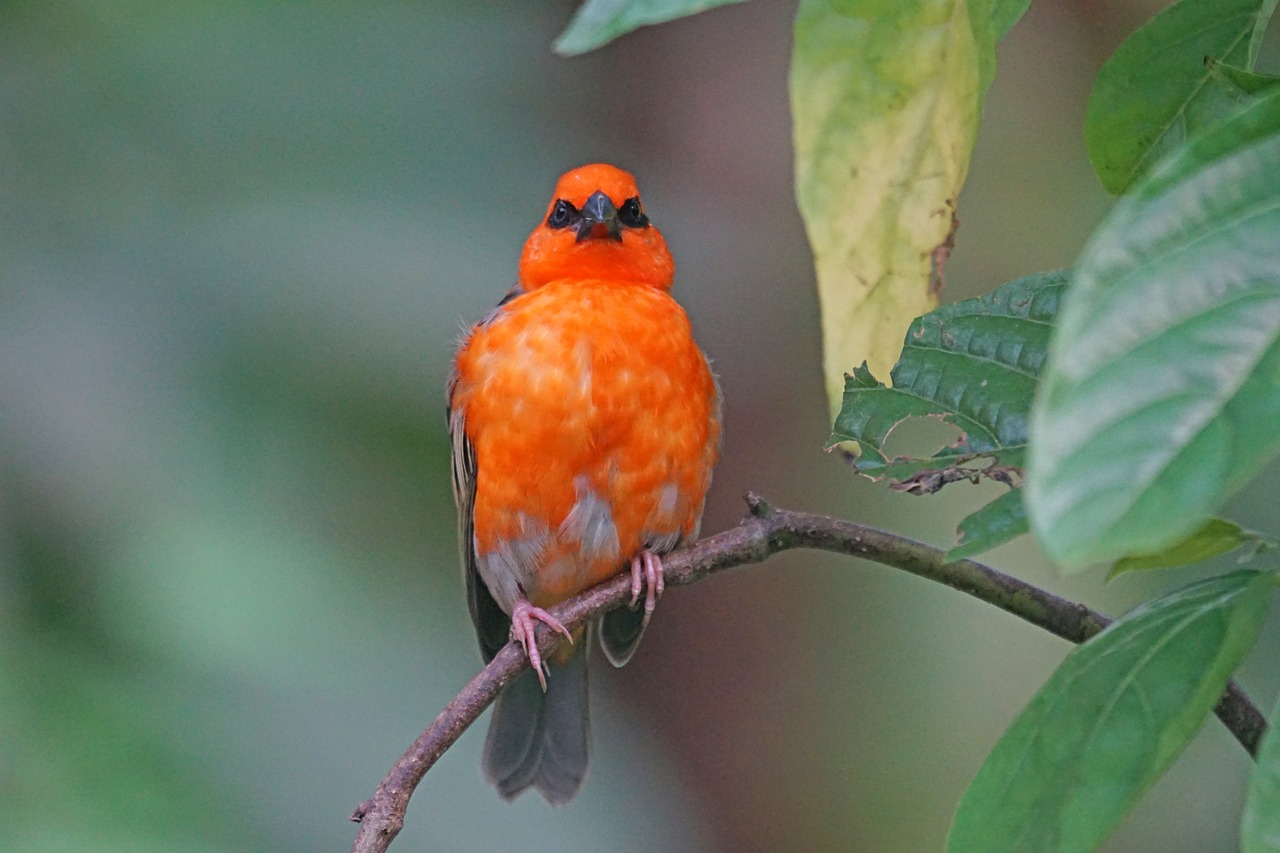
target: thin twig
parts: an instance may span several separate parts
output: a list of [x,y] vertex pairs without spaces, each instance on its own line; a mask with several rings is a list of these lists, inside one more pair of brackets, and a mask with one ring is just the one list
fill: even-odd
[[[663,558],[667,584],[687,585],[727,568],[762,561],[774,553],[795,548],[809,548],[851,555],[891,566],[944,584],[989,603],[1071,642],[1081,643],[1102,630],[1111,621],[1101,614],[968,559],[946,564],[944,550],[849,521],[774,508],[757,496],[747,495],[751,514],[735,527]],[[350,818],[362,824],[352,853],[382,853],[401,829],[409,799],[426,772],[513,679],[529,665],[519,645],[509,642],[424,731],[384,778],[373,795]],[[630,598],[630,577],[624,573],[554,608],[552,612],[570,630]],[[1251,756],[1267,726],[1264,717],[1233,681],[1214,711]],[[538,625],[539,648],[548,655],[560,640]]]

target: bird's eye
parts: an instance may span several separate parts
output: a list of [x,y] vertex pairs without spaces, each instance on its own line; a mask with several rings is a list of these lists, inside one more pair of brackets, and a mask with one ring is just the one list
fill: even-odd
[[577,209],[570,203],[562,199],[558,199],[552,211],[547,220],[548,227],[555,229],[560,229],[568,226],[579,217]]
[[618,217],[621,224],[626,227],[633,228],[640,228],[648,226],[649,222],[648,217],[642,212],[639,197],[631,197],[625,201],[619,210]]

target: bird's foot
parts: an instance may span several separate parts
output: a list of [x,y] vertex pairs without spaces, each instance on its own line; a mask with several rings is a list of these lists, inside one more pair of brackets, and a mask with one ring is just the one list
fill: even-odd
[[572,643],[573,639],[569,630],[564,627],[562,623],[545,610],[534,606],[522,598],[516,604],[511,615],[511,637],[521,643],[544,692],[547,688],[545,665],[538,649],[535,632],[535,622],[541,622],[554,632],[561,634]]
[[644,550],[630,562],[632,599],[629,605],[633,608],[638,605],[642,589],[645,593],[644,604],[644,621],[646,625],[655,608],[657,600],[665,589],[664,570],[660,557],[652,551]]

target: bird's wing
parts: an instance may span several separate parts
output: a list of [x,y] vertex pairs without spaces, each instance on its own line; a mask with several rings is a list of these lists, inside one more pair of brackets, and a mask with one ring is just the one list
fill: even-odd
[[458,514],[460,550],[466,586],[469,610],[484,659],[487,664],[508,641],[510,627],[510,617],[502,610],[478,572],[474,527],[474,506],[476,475],[476,460],[473,446],[466,434],[464,410],[452,405],[457,378],[455,374],[449,380],[447,417],[452,447],[452,483]]

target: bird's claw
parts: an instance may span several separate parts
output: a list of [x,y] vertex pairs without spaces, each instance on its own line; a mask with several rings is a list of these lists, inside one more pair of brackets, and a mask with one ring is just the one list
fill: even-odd
[[547,671],[537,644],[535,632],[535,622],[541,622],[554,632],[563,635],[572,645],[573,641],[572,634],[563,624],[544,609],[531,605],[528,601],[520,600],[515,606],[511,615],[511,637],[521,643],[544,692],[547,688]]
[[655,608],[657,600],[661,595],[665,587],[663,566],[660,557],[652,551],[645,550],[632,559],[630,567],[632,599],[630,605],[633,609],[638,605],[642,589],[645,593],[644,606],[644,621],[647,622]]

